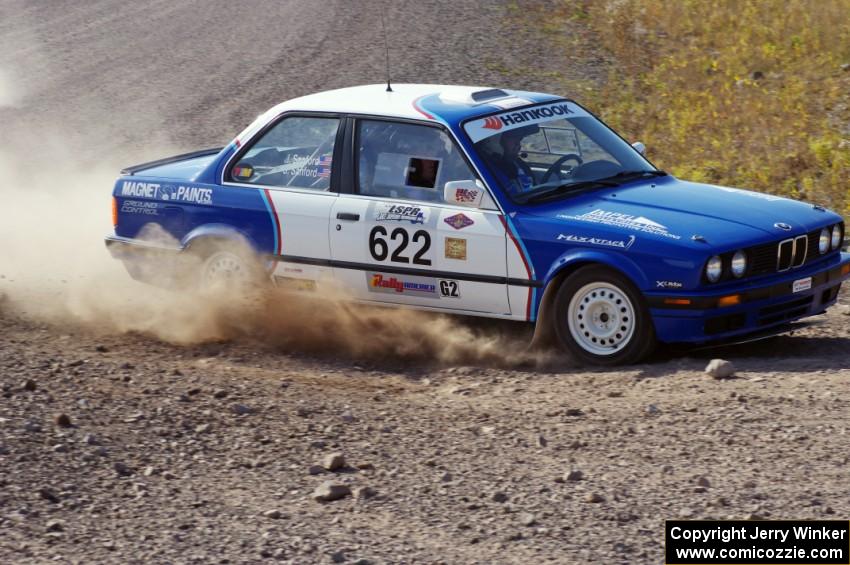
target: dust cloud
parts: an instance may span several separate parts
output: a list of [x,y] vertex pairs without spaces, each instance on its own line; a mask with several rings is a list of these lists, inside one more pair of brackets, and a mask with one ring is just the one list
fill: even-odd
[[[333,289],[320,289],[319,293],[294,293],[272,288],[235,298],[231,292],[199,292],[189,283],[182,292],[135,282],[105,248],[102,237],[111,232],[111,188],[121,167],[143,159],[119,154],[100,156],[95,160],[81,161],[68,136],[40,131],[32,136],[17,131],[13,143],[0,147],[0,294],[3,298],[3,312],[54,325],[68,325],[99,333],[139,332],[174,344],[188,345],[214,341],[250,338],[282,350],[363,359],[414,360],[441,363],[478,363],[515,366],[548,362],[538,353],[526,352],[526,340],[494,330],[476,329],[455,319],[416,311],[373,308],[349,303],[343,294]],[[162,157],[184,149],[159,144]],[[158,233],[155,237],[168,241],[169,234]],[[12,92],[0,82],[0,93]]]

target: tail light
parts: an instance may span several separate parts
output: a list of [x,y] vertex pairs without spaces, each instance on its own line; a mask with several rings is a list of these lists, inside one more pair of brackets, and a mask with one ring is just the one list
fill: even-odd
[[117,200],[114,196],[112,199],[112,219],[113,227],[117,227],[118,221],[118,207]]

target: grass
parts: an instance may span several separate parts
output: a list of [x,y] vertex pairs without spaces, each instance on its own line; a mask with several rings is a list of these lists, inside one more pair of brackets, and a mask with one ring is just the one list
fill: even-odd
[[[567,84],[567,91],[583,90],[579,98],[628,139],[645,141],[651,161],[681,178],[743,187],[820,203],[847,214],[850,208],[850,0],[590,0],[562,2],[554,11],[549,6],[546,36],[556,24],[563,35],[554,45],[570,57],[579,42],[604,53],[609,71],[603,85]],[[585,31],[580,42],[565,31],[581,27]]]

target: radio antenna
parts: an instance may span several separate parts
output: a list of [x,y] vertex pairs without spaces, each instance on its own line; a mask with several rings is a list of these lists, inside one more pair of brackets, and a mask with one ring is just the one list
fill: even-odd
[[390,82],[390,71],[389,52],[388,43],[383,10],[381,10],[381,20],[385,46],[386,58],[386,73],[387,85],[386,92],[393,92]]

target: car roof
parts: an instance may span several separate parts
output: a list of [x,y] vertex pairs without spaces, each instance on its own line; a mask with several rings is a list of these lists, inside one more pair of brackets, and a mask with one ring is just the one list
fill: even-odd
[[325,91],[289,100],[273,107],[261,116],[261,122],[266,122],[286,111],[298,110],[305,111],[350,113],[436,121],[454,125],[460,121],[480,115],[541,102],[561,99],[561,97],[548,94],[479,86],[463,86],[420,84],[392,84],[392,92],[387,92],[387,84],[372,84]]

